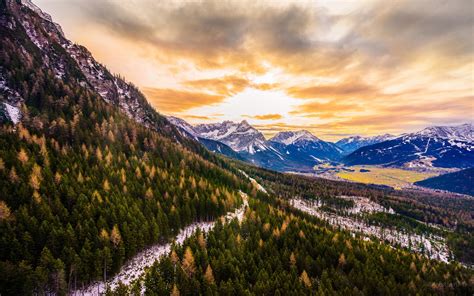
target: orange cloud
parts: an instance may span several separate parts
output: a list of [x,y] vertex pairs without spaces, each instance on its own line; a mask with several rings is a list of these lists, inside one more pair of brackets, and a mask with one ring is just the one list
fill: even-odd
[[291,87],[286,90],[289,95],[296,98],[310,99],[313,98],[337,98],[364,97],[376,95],[379,91],[373,87],[357,81],[343,81],[345,82],[334,84],[326,85],[322,85],[303,87]]
[[183,81],[182,85],[198,89],[203,90],[211,91],[217,94],[225,96],[229,96],[233,95],[242,91],[251,84],[249,80],[240,77],[234,76],[227,76],[220,78],[206,79]]
[[288,112],[292,115],[307,117],[316,117],[322,119],[336,118],[340,116],[344,112],[353,112],[360,111],[363,109],[359,103],[355,102],[350,103],[339,100],[332,100],[327,102],[323,102],[312,100],[298,106],[295,110]]
[[143,91],[150,103],[162,112],[166,113],[169,112],[182,112],[197,107],[210,105],[219,103],[223,101],[225,97],[221,95],[213,95],[202,93],[177,90],[171,89],[149,88],[143,88]]
[[203,120],[210,120],[214,118],[208,116],[192,115],[185,115],[186,118],[198,119]]
[[246,117],[261,120],[273,120],[282,119],[283,117],[282,115],[278,114],[266,114],[262,115],[254,115],[256,116],[244,115],[244,117]]

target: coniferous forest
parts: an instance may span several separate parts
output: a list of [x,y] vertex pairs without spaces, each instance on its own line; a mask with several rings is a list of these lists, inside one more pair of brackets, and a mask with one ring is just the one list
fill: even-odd
[[[117,274],[125,262],[149,246],[171,242],[181,229],[198,221],[217,221],[215,227],[207,233],[197,231],[182,244],[173,244],[171,251],[150,267],[140,280],[106,291],[108,295],[345,295],[471,295],[474,291],[474,274],[471,268],[473,244],[473,200],[445,198],[441,195],[392,190],[371,186],[318,179],[263,170],[210,152],[194,140],[184,136],[150,106],[144,105],[150,119],[146,125],[127,115],[120,106],[102,98],[78,64],[56,39],[45,33],[44,21],[18,1],[0,0],[0,79],[20,96],[21,121],[16,123],[0,116],[0,295],[66,295],[75,289]],[[404,248],[396,248],[373,239],[365,239],[291,207],[289,200],[296,196],[309,200],[319,198],[336,209],[349,206],[336,196],[353,195],[366,197],[392,209],[404,217],[400,225],[410,224],[419,231],[429,231],[415,223],[430,223],[442,226],[454,254],[450,263],[442,262]],[[46,36],[48,46],[38,46],[21,24],[19,17],[27,17],[36,31]],[[249,198],[241,223],[236,219],[225,223],[221,217],[243,205],[242,192]],[[58,78],[53,60],[61,63],[62,75]],[[266,189],[266,193],[256,187],[247,174]],[[146,100],[133,85],[131,86],[145,105]],[[0,99],[8,103],[9,95],[4,93]],[[379,217],[371,222],[384,223],[385,218]],[[124,80],[107,72],[109,79]]]

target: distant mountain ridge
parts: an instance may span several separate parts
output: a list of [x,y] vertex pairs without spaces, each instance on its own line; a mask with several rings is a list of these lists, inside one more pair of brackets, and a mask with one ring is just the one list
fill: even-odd
[[350,165],[358,165],[362,164],[400,166],[411,167],[435,167],[458,168],[468,168],[474,166],[474,142],[472,141],[473,125],[469,123],[451,127],[441,126],[429,127],[417,132],[403,135],[397,138],[360,148],[347,156],[343,160],[344,163]]
[[[290,170],[299,171],[311,171],[315,165],[324,161],[333,161],[341,158],[342,150],[334,144],[320,139],[305,130],[299,131],[287,131],[276,134],[273,138],[266,140],[263,134],[252,126],[246,120],[239,122],[225,121],[220,123],[200,124],[194,126],[179,118],[169,116],[168,120],[189,136],[198,140],[210,150],[222,153],[215,148],[216,142],[226,146],[238,154],[240,158],[259,166],[271,169],[286,171]],[[233,157],[228,151],[224,155]]]
[[396,136],[388,134],[370,137],[355,136],[342,139],[335,143],[328,142],[320,139],[306,130],[292,131],[281,131],[267,141],[262,133],[253,127],[246,121],[238,122],[226,121],[218,123],[192,125],[181,119],[173,117],[167,119],[190,136],[195,138],[212,151],[221,153],[231,157],[238,158],[266,168],[287,171],[312,171],[313,166],[327,161],[334,162],[341,161],[348,165],[382,165],[413,168],[420,167],[432,167],[465,168],[474,166],[473,125],[469,123],[456,126],[438,126],[428,127],[418,132]]
[[357,136],[353,136],[341,139],[335,143],[337,146],[344,150],[344,154],[349,154],[353,152],[362,147],[371,145],[375,144],[396,138],[396,136],[389,134],[382,135],[369,137]]

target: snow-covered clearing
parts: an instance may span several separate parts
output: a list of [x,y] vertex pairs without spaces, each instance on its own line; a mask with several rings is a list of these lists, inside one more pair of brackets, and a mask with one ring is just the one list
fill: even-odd
[[[162,257],[168,255],[171,250],[172,243],[165,244],[158,244],[150,247],[136,255],[125,264],[121,269],[119,273],[107,281],[107,287],[113,290],[118,286],[119,282],[128,285],[135,280],[141,277],[151,265]],[[175,244],[182,244],[185,240],[191,236],[199,229],[205,233],[209,232],[215,225],[215,221],[209,222],[196,222],[181,230],[174,240]],[[106,289],[106,284],[102,281],[95,282],[84,288],[73,291],[69,294],[74,295],[88,295],[86,296],[102,295]],[[229,213],[223,217],[224,222],[229,222],[236,218],[237,218],[240,223],[243,220],[245,211],[248,206],[248,195],[240,191],[243,201],[242,206]]]
[[[375,237],[383,242],[385,241],[395,246],[401,246],[426,255],[430,258],[439,260],[444,262],[448,262],[450,252],[443,237],[431,234],[422,235],[413,233],[404,232],[394,229],[376,226],[367,224],[364,220],[348,216],[341,216],[320,210],[321,203],[317,201],[313,202],[296,198],[289,201],[292,206],[300,210],[327,222],[332,225],[361,235],[367,239],[371,237]],[[386,211],[391,213],[391,209],[387,210],[378,205],[378,208],[371,205],[369,211]],[[360,207],[359,211],[364,211],[361,207],[362,203],[356,203],[356,207]],[[364,201],[365,207],[369,205]]]
[[19,108],[15,106],[13,106],[7,103],[4,103],[5,106],[9,116],[11,120],[14,124],[16,124],[20,121],[20,117],[21,115]]

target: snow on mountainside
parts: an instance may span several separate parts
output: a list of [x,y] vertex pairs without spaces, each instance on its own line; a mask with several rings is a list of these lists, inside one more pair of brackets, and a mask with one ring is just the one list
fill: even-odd
[[17,124],[21,119],[22,115],[20,109],[24,101],[18,92],[14,90],[7,86],[7,83],[2,70],[3,70],[1,66],[0,67],[0,123],[7,122],[13,122],[13,124]]
[[185,131],[190,134],[190,135],[195,137],[199,135],[198,134],[195,130],[193,126],[184,120],[180,118],[171,116],[167,116],[168,121],[173,124],[177,127]]
[[451,140],[467,142],[472,143],[474,142],[474,124],[470,123],[460,125],[456,126],[438,126],[428,127],[418,132],[414,133],[416,135],[431,137],[435,137],[447,139]]
[[342,139],[334,143],[344,151],[346,155],[362,147],[371,145],[375,144],[396,138],[397,136],[392,135],[388,134],[373,136],[371,137],[353,136]]
[[296,143],[302,141],[310,141],[315,142],[322,141],[308,131],[304,130],[299,130],[301,131],[285,131],[277,133],[275,136],[270,139],[270,141],[282,143],[286,145],[288,145]]
[[430,127],[418,132],[403,135],[397,138],[361,148],[352,153],[344,158],[344,162],[349,165],[364,164],[371,164],[412,167],[434,167],[457,168],[465,168],[474,167],[474,143],[472,140],[473,124],[462,124],[464,125],[449,127]]
[[231,121],[225,121],[221,123],[205,124],[196,125],[194,129],[200,137],[219,141],[227,145],[237,152],[246,152],[253,154],[257,151],[261,151],[269,149],[266,144],[266,140],[263,134],[249,124],[245,120],[239,123],[235,123]]
[[329,160],[338,160],[341,156],[342,151],[339,147],[332,143],[321,140],[306,130],[294,131],[296,132],[290,131],[280,132],[270,139],[270,142],[280,143],[285,145],[284,149],[286,155],[303,160],[307,162],[314,163],[314,162],[319,163]]

